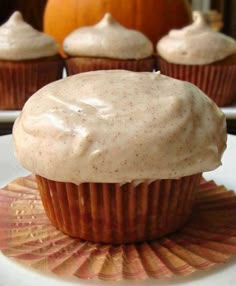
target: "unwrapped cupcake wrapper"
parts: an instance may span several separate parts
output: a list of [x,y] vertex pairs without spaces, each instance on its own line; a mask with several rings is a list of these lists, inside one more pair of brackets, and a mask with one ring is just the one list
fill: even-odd
[[123,185],[119,184],[103,183],[85,183],[78,185],[52,181],[36,175],[36,177],[41,197],[46,213],[53,225],[63,232],[71,236],[83,239],[88,241],[117,244],[134,242],[152,240],[175,231],[186,223],[191,213],[196,192],[199,186],[201,175],[199,174],[173,180],[158,180],[151,183],[145,182],[136,185],[129,183]]
[[235,82],[236,76],[236,63],[228,64],[222,64],[197,65],[183,65],[170,63],[166,61],[162,58],[158,58],[158,63],[162,74],[170,76],[174,78],[191,82],[197,86],[206,94],[219,106],[226,106],[232,104],[236,97],[236,86]]
[[109,70],[120,69],[133,71],[140,72],[150,72],[154,70],[155,68],[155,61],[154,57],[144,58],[146,59],[130,60],[123,60],[115,59],[101,58],[79,57],[72,57],[65,60],[66,69],[68,75],[71,75],[84,72],[100,70]]
[[0,61],[0,93],[1,97],[0,104],[0,109],[7,110],[15,110],[22,109],[23,105],[32,94],[45,85],[62,77],[63,61],[58,57],[52,57],[51,59],[49,58],[35,60],[17,61]]
[[[236,197],[234,191],[229,191],[223,186],[218,186],[212,181],[206,182],[202,181],[195,200],[193,212],[188,223],[177,232],[154,241],[139,243],[119,245],[90,243],[79,239],[71,238],[55,229],[48,220],[43,209],[34,175],[18,178],[0,190],[0,249],[5,256],[14,259],[17,263],[30,266],[43,274],[52,272],[70,283],[71,278],[90,279],[90,283],[78,281],[78,283],[92,284],[91,279],[95,279],[94,283],[104,284],[101,280],[111,281],[124,280],[131,280],[142,281],[148,278],[162,279],[175,278],[192,274],[199,270],[203,271],[217,265],[219,270],[219,263],[224,263],[236,256]],[[158,284],[158,281],[149,281],[140,283],[143,285]],[[211,274],[204,272],[206,276]],[[130,283],[126,281],[122,285]]]

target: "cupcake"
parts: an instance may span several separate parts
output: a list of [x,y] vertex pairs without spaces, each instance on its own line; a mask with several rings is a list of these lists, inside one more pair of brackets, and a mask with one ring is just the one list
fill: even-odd
[[133,30],[127,29],[119,24],[108,12],[101,21],[95,25],[81,28],[74,31],[66,37],[63,43],[63,50],[69,57],[65,60],[67,72],[70,75],[82,72],[97,70],[120,69],[124,69],[134,71],[152,71],[155,67],[155,60],[153,57],[153,46],[150,40],[143,33]]
[[225,117],[215,104],[196,87],[190,83],[181,81],[156,73],[115,70],[111,71],[97,71],[78,74],[47,85],[37,92],[28,100],[14,125],[13,132],[15,153],[22,166],[35,174],[45,210],[53,225],[63,232],[88,241],[117,244],[151,240],[175,231],[186,223],[190,215],[202,172],[211,170],[219,166],[226,139]]
[[189,81],[196,85],[220,106],[230,105],[235,100],[236,94],[236,87],[235,83],[236,75],[236,41],[233,39],[221,33],[212,30],[207,24],[202,14],[197,11],[193,13],[193,22],[191,25],[179,30],[171,30],[168,35],[163,37],[157,44],[157,52],[159,56],[158,60],[160,69],[162,73],[178,79]]
[[36,30],[25,22],[24,21],[20,12],[14,12],[7,22],[0,27],[0,98],[0,109],[8,110],[21,109],[28,98],[38,89],[51,82],[61,78],[62,74],[63,63],[58,54],[58,46],[53,38]]

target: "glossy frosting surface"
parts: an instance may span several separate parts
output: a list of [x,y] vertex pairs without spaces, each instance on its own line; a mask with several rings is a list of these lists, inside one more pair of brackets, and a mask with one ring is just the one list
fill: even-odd
[[221,33],[212,30],[205,20],[203,16],[200,12],[195,11],[193,14],[193,23],[185,28],[178,30],[171,30],[168,35],[164,36],[157,44],[157,51],[159,55],[170,63],[192,65],[210,64],[223,59],[231,55],[236,54],[236,41],[232,38]]
[[16,11],[12,15],[7,22],[0,26],[0,59],[5,60],[22,60],[35,59],[45,57],[53,56],[58,54],[58,46],[55,40],[50,36],[36,30],[31,26],[24,21],[20,12]]
[[221,156],[225,148],[226,139],[225,120],[224,115],[216,105],[196,87],[190,83],[181,81],[156,73],[138,73],[120,70],[116,71],[99,71],[78,74],[49,84],[37,92],[28,100],[14,125],[13,135],[16,155],[18,159],[24,167],[32,172],[56,181],[71,182],[78,184],[82,182],[103,182],[122,183],[140,180],[146,180],[176,178],[204,171],[212,170],[221,164]]
[[140,59],[148,57],[153,54],[153,46],[150,40],[143,34],[135,30],[127,29],[121,25],[108,13],[107,13],[101,21],[97,25],[79,28],[66,37],[63,43],[63,49],[67,55],[74,56],[102,57],[120,59]]

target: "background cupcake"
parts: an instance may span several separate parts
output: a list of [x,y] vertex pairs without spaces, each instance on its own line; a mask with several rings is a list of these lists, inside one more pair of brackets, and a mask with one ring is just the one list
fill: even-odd
[[158,60],[160,69],[162,73],[176,78],[189,81],[195,84],[220,106],[230,105],[234,100],[236,96],[236,87],[235,83],[236,75],[236,42],[234,39],[213,30],[207,25],[203,16],[200,12],[193,12],[193,24],[190,25],[180,30],[171,30],[168,35],[162,38],[157,44],[157,51],[159,56]]
[[0,109],[4,109],[8,110],[13,109],[21,109],[28,98],[37,90],[48,83],[61,78],[63,65],[62,61],[58,55],[58,48],[57,44],[53,38],[36,30],[23,21],[22,15],[18,12],[15,12],[6,23],[0,26],[0,105]]
[[28,100],[14,126],[13,133],[16,155],[23,166],[35,174],[46,213],[56,227],[69,235],[91,241],[109,243],[124,243],[154,239],[163,235],[174,231],[184,224],[189,217],[201,176],[201,172],[211,170],[219,166],[222,153],[225,148],[226,133],[224,115],[211,100],[192,84],[180,81],[155,73],[140,73],[121,70],[114,71],[98,71],[78,74],[50,84],[40,90]]
[[114,20],[108,12],[99,23],[93,26],[84,27],[76,30],[66,37],[63,43],[64,52],[69,56],[66,60],[66,67],[69,75],[77,73],[96,70],[119,69],[124,69],[136,71],[152,71],[155,67],[155,61],[153,57],[153,46],[150,40],[140,32],[133,30],[127,29]]

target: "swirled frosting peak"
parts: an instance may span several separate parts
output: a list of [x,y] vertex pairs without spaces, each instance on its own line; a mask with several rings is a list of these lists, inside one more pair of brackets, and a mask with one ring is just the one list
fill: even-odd
[[52,180],[77,183],[86,182],[99,182],[124,183],[133,181],[176,178],[214,169],[220,165],[222,154],[225,148],[226,136],[224,115],[214,103],[195,86],[190,83],[181,81],[156,73],[133,72],[120,70],[112,71],[98,71],[78,74],[52,83],[44,87],[33,95],[26,103],[21,114],[15,122],[13,133],[16,156],[24,167],[32,172]]
[[153,46],[151,42],[145,35],[140,32],[133,30],[127,29],[118,23],[111,15],[112,14],[107,13],[100,22],[93,26],[89,26],[80,28],[76,30],[66,37],[63,43],[63,48],[66,54],[73,56],[103,57],[109,58],[124,59],[140,59],[148,57],[152,55],[153,51]]
[[16,11],[12,15],[7,22],[0,26],[0,59],[5,60],[23,60],[34,59],[51,56],[58,54],[58,46],[55,40],[50,36],[36,30],[31,26],[24,21],[22,16],[20,12]]
[[201,12],[195,11],[193,14],[193,23],[190,25],[179,30],[171,30],[168,35],[164,36],[157,44],[157,51],[160,56],[166,60],[172,63],[179,64],[194,65],[209,64],[223,59],[227,57],[236,53],[236,41],[232,38],[221,33],[215,31],[211,29],[209,25],[207,24],[203,15]]

